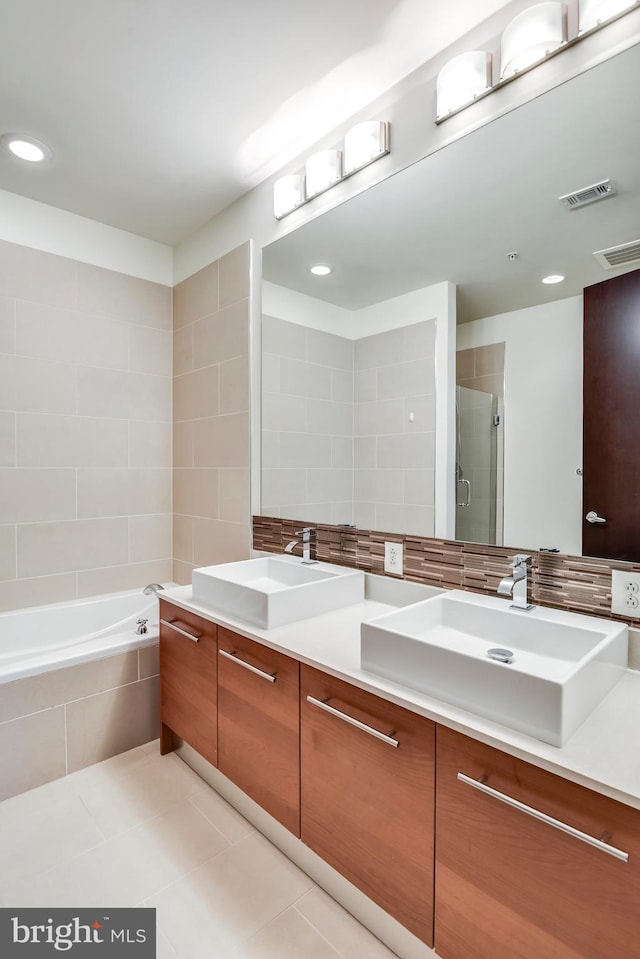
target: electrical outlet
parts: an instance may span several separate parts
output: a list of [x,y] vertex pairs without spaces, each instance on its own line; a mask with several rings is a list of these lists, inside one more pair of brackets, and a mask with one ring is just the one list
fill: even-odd
[[640,616],[640,572],[632,572],[625,570],[614,570],[612,572],[612,591],[611,608],[612,612],[628,616]]
[[385,549],[384,568],[385,572],[397,575],[402,575],[403,571],[403,544],[394,542],[384,542]]

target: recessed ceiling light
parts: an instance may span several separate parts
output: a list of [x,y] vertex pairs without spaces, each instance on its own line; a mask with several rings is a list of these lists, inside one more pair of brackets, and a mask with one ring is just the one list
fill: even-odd
[[562,275],[557,274],[553,274],[547,276],[542,279],[542,283],[547,284],[555,284],[564,281],[565,277]]
[[320,276],[325,276],[331,274],[333,271],[333,267],[329,265],[325,264],[317,264],[310,267],[309,270],[313,275]]
[[29,136],[14,134],[4,134],[1,138],[2,145],[18,158],[31,162],[38,162],[52,158],[52,152],[48,146],[41,141]]

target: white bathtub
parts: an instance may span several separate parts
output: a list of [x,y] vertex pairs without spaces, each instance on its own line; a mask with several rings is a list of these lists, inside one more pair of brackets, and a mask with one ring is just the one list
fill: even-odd
[[[79,600],[0,613],[0,683],[7,682],[124,652],[152,643],[158,639],[158,602],[155,596],[144,596],[141,588]],[[136,635],[136,621],[140,618],[148,618],[148,632],[143,635]]]

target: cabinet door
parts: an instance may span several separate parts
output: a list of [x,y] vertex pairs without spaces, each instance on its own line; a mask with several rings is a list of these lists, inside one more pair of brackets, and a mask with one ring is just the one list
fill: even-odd
[[[640,956],[640,812],[439,726],[437,737],[436,868],[435,950],[444,959],[636,959]],[[564,824],[630,855],[626,863],[558,827]],[[477,783],[523,804],[527,809],[515,808],[491,792],[481,791],[471,783]],[[534,817],[537,811],[553,819],[556,825]]]
[[168,752],[171,748],[171,732],[181,737],[213,765],[217,765],[217,686],[216,625],[194,614],[160,600],[160,665],[161,715],[163,727],[161,752]]
[[433,944],[434,724],[422,717],[307,666],[301,666],[301,782],[302,838],[313,850],[424,942]]
[[297,661],[223,628],[219,628],[218,683],[219,770],[295,835],[300,836],[299,757],[299,665]]

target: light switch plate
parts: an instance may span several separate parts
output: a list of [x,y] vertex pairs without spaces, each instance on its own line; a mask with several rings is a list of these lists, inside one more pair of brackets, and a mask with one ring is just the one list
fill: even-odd
[[385,547],[384,568],[384,572],[402,576],[403,572],[403,543],[389,542],[385,541],[384,547]]
[[612,612],[622,615],[640,617],[640,572],[613,569],[612,574],[612,591],[611,608]]

